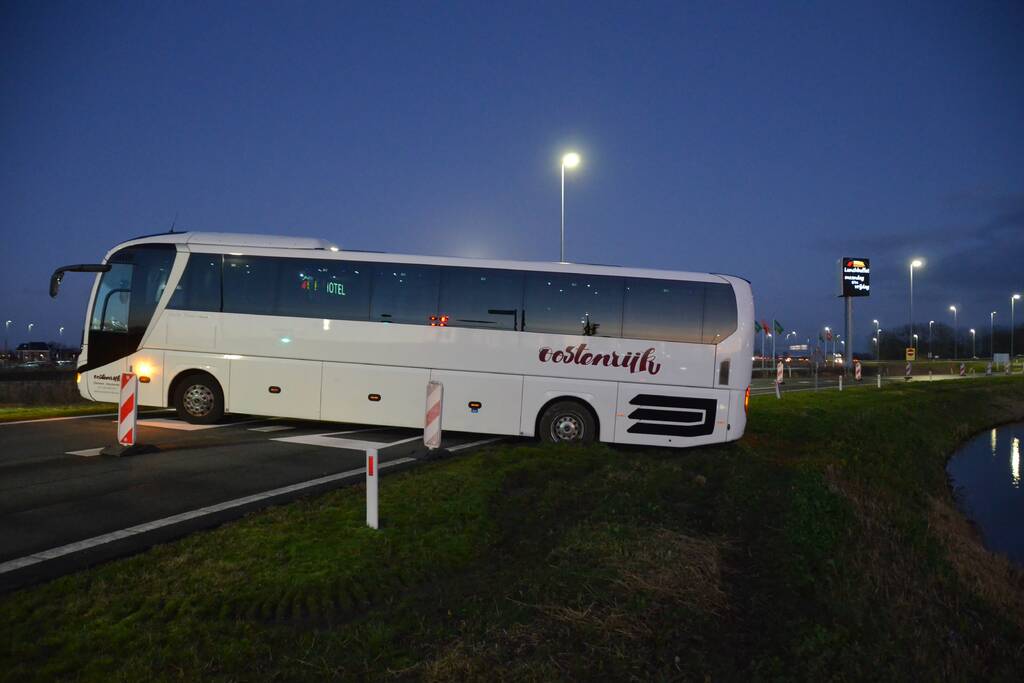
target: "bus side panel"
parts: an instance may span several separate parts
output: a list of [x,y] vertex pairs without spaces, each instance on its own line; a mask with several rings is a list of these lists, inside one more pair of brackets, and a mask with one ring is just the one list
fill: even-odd
[[230,379],[231,391],[227,402],[230,412],[260,415],[314,419],[320,419],[322,363],[318,361],[252,358],[243,358],[230,360]]
[[741,391],[734,390],[730,392],[731,396],[731,401],[729,425],[727,440],[735,440],[741,438],[745,430],[747,419],[747,413],[744,406],[745,396],[745,390]]
[[422,428],[425,420],[426,390],[431,373],[428,369],[327,362],[323,368],[322,419],[341,422],[353,422],[377,425]]
[[686,447],[723,442],[730,438],[729,422],[731,391],[723,390],[645,384],[619,383],[615,430],[615,441],[621,443],[676,447]]
[[576,380],[547,377],[528,376],[524,378],[522,413],[520,430],[523,436],[534,436],[537,421],[541,410],[549,401],[559,398],[574,398],[582,400],[593,408],[599,421],[599,439],[603,441],[613,441],[615,432],[615,414],[617,387],[616,382]]
[[508,435],[518,435],[520,431],[523,380],[522,376],[503,374],[445,371],[433,370],[430,379],[443,385],[442,418],[442,429],[448,430]]

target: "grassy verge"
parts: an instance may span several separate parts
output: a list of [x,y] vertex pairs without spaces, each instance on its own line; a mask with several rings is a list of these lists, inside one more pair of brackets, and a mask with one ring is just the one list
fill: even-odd
[[111,403],[100,403],[91,402],[67,405],[31,406],[6,406],[0,405],[0,422],[4,422],[69,416],[99,414],[116,412],[116,405]]
[[997,679],[1015,680],[1024,667],[1024,575],[985,550],[953,507],[944,472],[945,459],[959,441],[987,426],[1024,418],[1024,380],[1000,379],[897,386],[880,392],[807,393],[754,399],[747,436],[739,444],[680,452],[648,449],[501,447],[383,479],[381,532],[364,529],[362,491],[353,488],[280,507],[145,553],[0,598],[0,676],[11,681],[63,677],[94,679],[530,679]]

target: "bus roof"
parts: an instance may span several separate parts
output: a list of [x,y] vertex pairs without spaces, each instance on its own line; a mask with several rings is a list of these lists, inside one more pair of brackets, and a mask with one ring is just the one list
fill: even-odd
[[156,243],[185,245],[191,251],[223,251],[227,248],[252,250],[253,255],[270,255],[270,250],[316,250],[330,252],[316,257],[329,257],[379,261],[472,267],[547,271],[671,279],[690,279],[700,281],[720,281],[732,278],[745,279],[716,273],[680,271],[578,263],[489,259],[462,257],[416,255],[357,250],[345,251],[332,242],[318,238],[223,232],[171,232],[137,237],[116,246],[111,252],[123,247],[138,244]]

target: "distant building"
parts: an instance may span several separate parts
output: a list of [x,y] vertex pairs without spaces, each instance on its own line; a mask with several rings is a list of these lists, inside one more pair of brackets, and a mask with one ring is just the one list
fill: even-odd
[[53,350],[50,345],[44,342],[26,342],[19,345],[15,351],[15,358],[22,363],[30,362],[51,363],[53,359]]

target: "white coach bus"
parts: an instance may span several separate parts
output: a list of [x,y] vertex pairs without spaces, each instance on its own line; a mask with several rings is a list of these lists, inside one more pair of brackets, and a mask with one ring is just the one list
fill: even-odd
[[50,282],[53,297],[66,271],[98,272],[90,300],[78,370],[80,393],[89,400],[117,401],[120,372],[133,371],[140,376],[139,405],[175,408],[184,420],[207,424],[231,413],[423,428],[427,381],[443,384],[442,426],[446,430],[538,437],[548,442],[594,441],[680,447],[737,440],[744,432],[752,366],[754,309],[749,282],[732,276],[562,263],[501,261],[344,251],[320,239],[196,232],[148,236],[121,243],[100,263],[58,268]]

